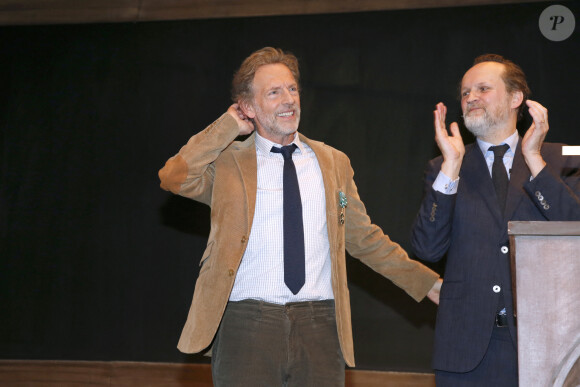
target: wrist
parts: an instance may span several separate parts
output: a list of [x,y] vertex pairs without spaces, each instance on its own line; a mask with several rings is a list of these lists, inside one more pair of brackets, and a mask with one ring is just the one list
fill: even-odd
[[452,180],[456,180],[458,178],[462,160],[444,160],[441,166],[441,171],[448,177]]
[[527,165],[530,170],[532,177],[535,178],[541,171],[546,165],[546,163],[543,159],[541,155],[537,154],[533,154],[535,155],[524,155],[524,159]]

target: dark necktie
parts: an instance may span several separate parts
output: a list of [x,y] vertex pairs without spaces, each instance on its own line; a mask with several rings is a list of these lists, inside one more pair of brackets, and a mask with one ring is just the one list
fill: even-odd
[[508,187],[509,181],[505,166],[503,162],[503,157],[506,152],[510,147],[506,144],[497,146],[493,146],[489,148],[494,154],[494,161],[492,167],[492,179],[498,200],[498,202],[502,214],[504,213],[506,201]]
[[293,294],[297,294],[303,286],[305,282],[305,258],[302,207],[298,181],[295,166],[292,160],[292,154],[297,147],[294,143],[280,148],[274,147],[270,151],[282,154],[284,159],[283,176],[283,210],[284,254],[284,281]]

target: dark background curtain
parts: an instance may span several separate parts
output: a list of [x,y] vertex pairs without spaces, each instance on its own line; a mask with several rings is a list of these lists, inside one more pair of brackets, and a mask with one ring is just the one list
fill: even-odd
[[[350,156],[360,194],[373,221],[408,250],[410,227],[421,200],[423,171],[427,161],[438,154],[433,135],[432,110],[440,100],[449,106],[449,122],[461,118],[456,86],[476,55],[490,52],[502,54],[520,64],[526,73],[535,99],[549,108],[549,141],[580,144],[580,132],[577,124],[580,38],[577,31],[567,40],[553,43],[542,36],[538,28],[538,16],[550,3],[326,15],[90,25],[0,27],[0,277],[0,358],[13,359],[121,360],[167,362],[206,362],[202,355],[182,355],[175,347],[187,314],[209,230],[209,207],[161,191],[156,171],[194,134],[205,127],[228,108],[231,76],[243,59],[253,51],[265,46],[281,47],[299,56],[302,73],[302,133],[341,149]],[[429,371],[436,307],[427,301],[419,303],[356,260],[348,258],[356,358],[359,369]],[[569,2],[564,4],[578,15],[579,2]],[[529,118],[519,131],[522,135],[530,123]],[[443,264],[430,265],[442,274]],[[463,131],[466,143],[474,140]]]

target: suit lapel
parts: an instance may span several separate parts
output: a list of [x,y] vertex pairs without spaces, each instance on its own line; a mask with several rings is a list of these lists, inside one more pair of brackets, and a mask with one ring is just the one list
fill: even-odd
[[232,153],[239,170],[244,187],[247,212],[247,229],[251,230],[255,209],[257,190],[257,160],[255,144],[255,134],[252,134],[250,137],[241,143],[237,144],[237,148]]
[[[331,149],[322,142],[311,140],[299,133],[300,140],[312,148],[316,156],[322,175],[325,191],[325,195],[327,222],[327,228],[331,252],[331,257],[336,257],[336,247],[338,244],[338,214],[337,209],[339,184],[336,180],[334,173],[335,169],[335,163]],[[346,190],[346,187],[341,188]]]
[[524,160],[521,148],[521,136],[516,149],[516,150],[510,175],[510,179],[507,196],[504,220],[507,225],[507,220],[511,219],[520,202],[524,196],[524,192],[522,188],[526,181],[530,178],[531,174]]

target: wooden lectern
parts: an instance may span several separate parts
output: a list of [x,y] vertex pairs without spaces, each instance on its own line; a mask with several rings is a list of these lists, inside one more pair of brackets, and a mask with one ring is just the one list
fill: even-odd
[[512,284],[514,295],[514,312],[516,316],[518,347],[519,384],[522,387],[534,386],[547,387],[557,386],[572,387],[580,386],[580,222],[515,222],[508,223],[508,233],[510,237],[512,273]]

